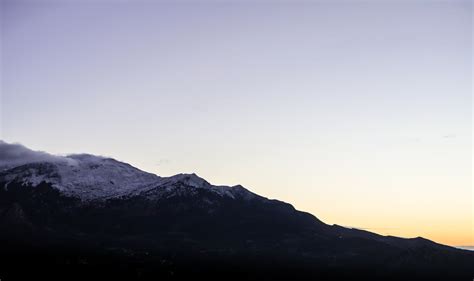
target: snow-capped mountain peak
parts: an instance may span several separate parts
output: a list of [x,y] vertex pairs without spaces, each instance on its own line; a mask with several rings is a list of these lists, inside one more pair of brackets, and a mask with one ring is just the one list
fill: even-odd
[[[86,154],[74,154],[66,156],[57,156],[42,152],[33,151],[21,145],[12,145],[2,142],[0,146],[0,182],[7,182],[3,188],[7,189],[10,182],[19,182],[25,186],[35,187],[42,183],[47,183],[65,195],[79,198],[83,201],[91,201],[150,194],[154,196],[170,196],[170,194],[196,194],[196,192],[204,191],[231,198],[239,197],[249,199],[255,195],[240,186],[215,186],[195,174],[179,174],[169,177],[161,177],[154,174],[145,172],[126,163],[111,158]],[[6,149],[10,153],[3,153]]]
[[172,176],[172,177],[168,178],[172,181],[175,182],[180,182],[186,184],[186,185],[198,188],[204,188],[211,185],[211,184],[204,179],[198,176],[194,173],[189,174],[183,173]]

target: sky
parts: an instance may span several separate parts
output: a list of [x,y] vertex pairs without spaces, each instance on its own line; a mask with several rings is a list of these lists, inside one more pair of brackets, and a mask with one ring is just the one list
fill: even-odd
[[472,180],[472,1],[264,1],[177,1],[1,0],[1,50],[0,140],[18,142],[34,149],[62,155],[83,152],[113,157],[162,176],[194,172],[214,184],[242,185],[261,195],[286,201],[328,223],[365,229],[386,235],[409,237],[421,236],[448,245],[474,245],[474,200]]

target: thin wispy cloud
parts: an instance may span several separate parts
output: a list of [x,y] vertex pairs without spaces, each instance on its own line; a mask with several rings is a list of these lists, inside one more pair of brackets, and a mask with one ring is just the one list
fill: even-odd
[[157,163],[155,164],[158,166],[166,165],[171,163],[171,160],[166,158],[162,158],[164,159],[159,159]]
[[344,226],[344,227],[353,229],[369,231],[373,231],[390,230],[396,230],[399,228],[387,227],[367,227],[349,226]]
[[455,134],[445,134],[447,135],[443,135],[442,138],[447,139],[457,138],[456,137],[458,136]]

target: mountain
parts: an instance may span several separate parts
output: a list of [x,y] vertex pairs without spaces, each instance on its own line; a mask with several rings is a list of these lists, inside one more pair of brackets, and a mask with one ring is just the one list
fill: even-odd
[[82,279],[86,278],[129,279],[188,279],[192,278],[250,280],[346,280],[350,278],[362,278],[367,280],[471,280],[474,276],[474,253],[438,244],[423,238],[403,239],[335,225],[327,225],[312,215],[295,209],[290,204],[258,195],[240,186],[215,186],[195,174],[180,174],[169,177],[162,177],[142,171],[128,164],[109,158],[83,154],[57,156],[30,150],[23,146],[0,142],[0,270],[0,278],[7,280],[24,279],[33,271],[37,277],[52,279]]

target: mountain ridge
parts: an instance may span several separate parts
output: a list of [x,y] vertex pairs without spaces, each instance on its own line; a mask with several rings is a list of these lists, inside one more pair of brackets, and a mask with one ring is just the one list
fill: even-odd
[[[258,195],[241,186],[215,186],[195,174],[179,174],[169,177],[162,177],[142,171],[128,164],[109,158],[83,154],[70,157],[74,162],[43,153],[27,152],[32,160],[28,164],[27,157],[15,158],[16,166],[0,170],[0,240],[7,246],[4,254],[0,253],[0,260],[14,268],[22,264],[23,252],[45,258],[45,267],[58,266],[67,273],[71,264],[82,269],[84,258],[94,271],[110,274],[98,265],[122,263],[133,269],[125,274],[135,278],[144,267],[146,279],[164,275],[168,279],[171,271],[184,278],[191,277],[190,272],[201,271],[201,277],[221,279],[223,274],[234,274],[236,279],[249,279],[235,272],[235,268],[245,268],[260,280],[279,279],[297,274],[302,280],[314,280],[314,276],[323,276],[329,280],[345,280],[352,275],[374,280],[381,278],[399,280],[409,279],[414,280],[461,280],[474,274],[474,253],[439,244],[421,237],[403,238],[381,235],[367,231],[326,224],[311,214],[297,210],[290,204]],[[3,142],[0,146],[0,163],[6,163],[11,154],[2,153]],[[217,274],[215,264],[221,265],[226,270]],[[33,266],[37,260],[27,262]],[[268,265],[277,264],[277,269]]]

